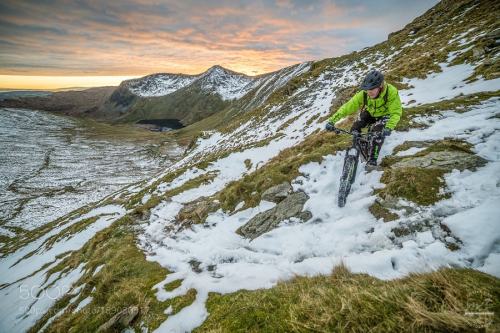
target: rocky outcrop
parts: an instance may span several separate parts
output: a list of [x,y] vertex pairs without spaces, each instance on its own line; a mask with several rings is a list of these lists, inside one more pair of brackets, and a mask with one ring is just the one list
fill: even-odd
[[425,168],[435,168],[444,169],[448,171],[455,169],[457,169],[461,171],[467,169],[474,170],[478,167],[483,166],[486,162],[484,159],[474,154],[468,153],[464,151],[450,150],[451,151],[444,150],[446,151],[438,151],[430,152],[423,156],[406,158],[393,164],[391,168],[406,168],[410,167]]
[[201,197],[185,205],[180,211],[177,216],[178,225],[185,227],[195,224],[203,223],[207,217],[209,213],[216,211],[220,208],[219,202],[207,197]]
[[278,203],[285,199],[292,191],[292,187],[291,186],[288,182],[284,182],[284,183],[274,186],[264,191],[261,198],[264,200],[273,202]]
[[[415,213],[419,205],[429,205],[448,196],[447,192],[442,190],[446,185],[442,176],[446,173],[456,169],[462,171],[467,169],[473,171],[487,163],[485,159],[473,153],[469,144],[463,141],[446,139],[439,141],[406,142],[400,146],[406,148],[417,147],[426,149],[413,155],[404,157],[396,156],[387,156],[382,164],[387,167],[381,179],[382,182],[386,183],[386,187],[380,190],[376,200],[370,208],[370,212],[376,217],[382,219],[386,222],[398,219],[400,215],[408,216]],[[400,201],[401,197],[407,201]]]
[[97,332],[106,332],[112,328],[121,329],[128,327],[130,324],[139,313],[139,308],[136,306],[131,306],[121,311],[116,314],[109,320],[98,328]]
[[[305,192],[295,192],[290,194],[271,209],[264,212],[259,213],[243,226],[238,229],[237,233],[252,240],[269,231],[277,227],[279,223],[288,219],[296,218],[302,221],[308,221],[313,215],[307,211],[303,211],[304,204],[309,198]],[[274,193],[279,194],[283,192],[278,191]],[[284,186],[280,189],[284,189]]]

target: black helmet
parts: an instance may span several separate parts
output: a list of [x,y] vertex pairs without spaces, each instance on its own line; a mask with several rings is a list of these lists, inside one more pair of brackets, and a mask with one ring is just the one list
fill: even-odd
[[360,87],[360,89],[364,90],[368,90],[376,88],[381,86],[384,80],[384,76],[381,72],[376,70],[371,70],[364,79]]

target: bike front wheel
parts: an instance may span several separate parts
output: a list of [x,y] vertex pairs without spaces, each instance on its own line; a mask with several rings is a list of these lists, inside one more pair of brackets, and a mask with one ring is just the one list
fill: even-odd
[[357,158],[354,156],[346,156],[344,163],[343,171],[341,176],[339,189],[338,200],[338,207],[344,207],[353,182],[354,182],[355,175],[357,164]]

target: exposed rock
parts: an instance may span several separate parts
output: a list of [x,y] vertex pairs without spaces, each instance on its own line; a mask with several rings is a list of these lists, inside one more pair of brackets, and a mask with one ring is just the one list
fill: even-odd
[[282,201],[284,199],[292,192],[292,188],[290,184],[288,182],[284,182],[284,183],[274,186],[270,188],[263,192],[262,196],[262,200],[270,201],[273,202],[278,203]]
[[197,273],[201,273],[203,270],[200,268],[201,262],[198,261],[194,259],[193,259],[189,261],[189,263],[193,272]]
[[219,202],[207,197],[201,197],[196,200],[185,205],[180,211],[177,216],[178,223],[185,227],[189,226],[193,224],[203,223],[206,218],[210,212],[216,211],[220,206]]
[[287,219],[294,217],[300,219],[301,221],[305,221],[311,218],[312,214],[306,210],[306,212],[302,211],[305,203],[309,198],[304,192],[296,192],[291,194],[271,209],[258,214],[243,226],[236,231],[241,235],[252,240],[273,229],[281,222]]
[[479,47],[474,47],[473,50],[472,48],[473,58],[478,59],[482,57],[486,52],[485,48],[481,46],[477,46]]
[[457,169],[461,171],[467,169],[474,170],[478,167],[482,166],[486,164],[486,160],[474,154],[472,154],[462,151],[437,151],[431,152],[423,156],[406,158],[393,164],[391,168],[406,168],[410,167],[425,168],[435,168],[449,170]]
[[131,306],[114,315],[112,318],[98,328],[97,332],[102,332],[107,331],[114,327],[117,328],[127,328],[139,312],[139,308],[136,306]]

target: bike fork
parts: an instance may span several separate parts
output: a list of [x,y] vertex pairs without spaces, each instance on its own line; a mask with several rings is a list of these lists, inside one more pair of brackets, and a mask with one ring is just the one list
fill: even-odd
[[354,159],[354,167],[352,168],[352,172],[353,174],[351,178],[350,176],[350,183],[353,184],[355,180],[356,176],[357,168],[359,160],[359,156],[360,154],[359,150],[353,147],[352,147],[347,150],[346,149],[346,154],[344,160],[344,165],[346,165],[346,161],[349,157],[353,157]]

